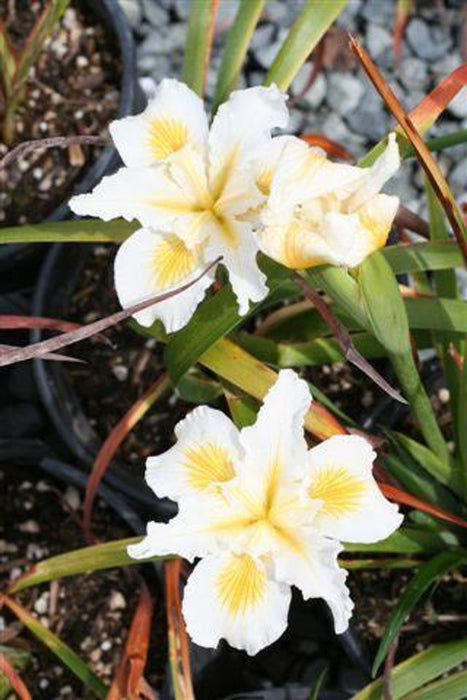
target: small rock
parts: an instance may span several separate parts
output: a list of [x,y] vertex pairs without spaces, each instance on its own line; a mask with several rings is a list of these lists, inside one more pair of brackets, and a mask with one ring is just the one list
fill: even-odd
[[117,364],[112,367],[112,372],[117,379],[118,381],[123,382],[128,378],[129,373],[129,369],[125,365]]
[[[137,30],[141,24],[142,18],[142,14],[141,5],[139,0],[119,0],[119,4],[124,13],[129,25],[132,29]],[[151,5],[156,3],[151,3]]]
[[189,16],[191,3],[190,0],[175,0],[175,7],[178,17],[182,20],[187,20]]
[[420,59],[415,57],[409,57],[402,60],[400,66],[400,81],[410,90],[423,90],[426,88],[428,80],[427,67],[426,63]]
[[49,603],[49,596],[50,598],[49,592],[45,592],[34,602],[34,609],[39,615],[43,615],[47,612]]
[[450,398],[450,393],[448,389],[446,388],[441,388],[438,392],[438,397],[441,403],[446,404],[449,402]]
[[345,118],[352,131],[364,137],[370,141],[378,141],[388,133],[390,125],[390,120],[384,109],[383,105],[378,95],[371,90],[365,93],[360,101],[358,108]]
[[78,510],[81,504],[81,498],[79,493],[77,489],[72,486],[68,486],[64,494],[64,498],[70,508],[74,511]]
[[466,192],[467,190],[467,167],[465,161],[461,161],[452,170],[449,175],[448,182],[452,189],[455,196],[457,197]]
[[392,47],[392,38],[390,32],[382,26],[371,22],[368,26],[366,34],[366,47],[371,57],[374,59],[378,58],[385,50]]
[[454,116],[459,119],[463,119],[467,118],[467,87],[464,86],[456,96],[450,103],[447,109]]
[[126,601],[124,597],[121,592],[117,591],[112,591],[110,596],[109,607],[111,611],[122,610],[126,608]]
[[10,543],[5,540],[1,539],[3,540],[0,540],[0,555],[7,554],[15,554],[18,552],[18,548],[14,543]]
[[38,523],[34,520],[30,519],[20,524],[18,528],[21,532],[31,534],[36,534],[40,532],[40,528]]
[[409,23],[406,30],[406,35],[408,42],[415,53],[421,58],[430,61],[435,61],[446,56],[452,45],[452,40],[441,25],[430,27],[426,22],[416,16]]
[[254,33],[250,43],[250,48],[255,51],[266,45],[270,44],[275,30],[274,25],[269,23],[267,24],[263,24],[258,27]]
[[286,33],[285,31],[281,31],[277,40],[272,43],[261,47],[254,52],[256,58],[259,64],[265,69],[269,69],[272,63],[276,57],[283,43]]
[[143,12],[144,16],[152,27],[156,29],[159,29],[168,23],[169,17],[165,8],[158,2],[154,2],[154,0],[143,0]]
[[101,643],[100,647],[102,651],[109,651],[112,647],[112,642],[109,640],[105,640]]
[[328,79],[328,89],[326,95],[327,102],[334,111],[341,116],[345,116],[355,110],[359,104],[362,97],[365,92],[365,88],[362,83],[356,76],[346,73],[332,73]]
[[371,24],[374,23],[388,27],[392,27],[394,19],[395,8],[395,4],[386,0],[365,0],[363,4],[362,16]]
[[271,0],[265,4],[263,12],[263,18],[275,24],[280,24],[286,20],[288,12],[287,4],[282,1],[278,0]]

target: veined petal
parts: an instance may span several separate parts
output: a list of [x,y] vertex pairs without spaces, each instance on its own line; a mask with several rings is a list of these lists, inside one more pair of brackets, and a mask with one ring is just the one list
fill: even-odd
[[131,557],[137,559],[144,559],[156,556],[178,555],[192,561],[197,557],[222,551],[222,542],[217,532],[212,526],[212,518],[220,515],[223,505],[222,497],[217,493],[211,494],[201,494],[194,497],[185,498],[180,501],[178,514],[167,523],[153,522],[148,523],[146,536],[139,544],[128,546],[128,552]]
[[393,131],[388,138],[388,144],[385,150],[370,168],[360,169],[363,174],[363,180],[359,182],[350,199],[347,206],[350,211],[357,209],[367,202],[378,193],[386,182],[393,176],[400,166],[400,155],[395,133]]
[[355,212],[367,234],[368,247],[369,253],[384,246],[399,207],[399,197],[382,194],[377,194],[358,209]]
[[255,149],[259,148],[270,136],[271,130],[276,127],[284,128],[288,120],[288,110],[285,104],[287,97],[275,85],[268,87],[255,87],[233,92],[227,102],[221,105],[214,119],[209,136],[209,160],[210,164],[209,177],[216,200],[220,196],[225,186],[235,169],[243,165],[254,156]]
[[109,126],[110,133],[125,165],[132,167],[145,167],[159,163],[189,144],[198,149],[201,153],[205,153],[208,134],[208,124],[202,101],[186,84],[173,79],[164,79],[155,90],[155,95],[141,114],[114,121]]
[[[161,293],[175,289],[199,276],[206,264],[201,248],[189,250],[179,238],[173,234],[167,234],[147,229],[139,229],[126,240],[120,247],[115,260],[115,286],[121,305],[125,308]],[[136,313],[134,317],[142,326],[150,326],[157,318],[162,321],[168,334],[183,327],[190,319],[214,278],[214,272],[210,270],[188,289],[162,302]]]
[[175,445],[164,453],[147,459],[146,479],[149,486],[160,497],[167,497],[177,500],[182,497],[214,490],[219,485],[230,480],[236,476],[236,464],[242,453],[238,431],[230,419],[221,412],[206,406],[201,406],[196,408],[177,424],[175,431],[177,441]]
[[242,430],[240,434],[240,441],[245,450],[245,468],[241,470],[242,477],[252,481],[252,490],[256,480],[264,495],[265,503],[271,508],[282,481],[287,483],[303,475],[307,462],[307,449],[303,426],[304,416],[310,405],[311,397],[307,384],[291,370],[281,370],[276,382],[266,395],[255,424]]
[[379,489],[372,475],[372,465],[376,455],[367,441],[359,436],[348,435],[331,437],[309,451],[309,474],[307,487],[310,498],[320,500],[322,505],[315,518],[316,527],[325,535],[349,542],[370,543],[386,538],[400,526],[403,519],[396,505],[388,502]]
[[348,573],[339,566],[337,557],[343,548],[338,542],[324,537],[314,528],[294,528],[289,542],[284,541],[281,546],[277,547],[273,555],[274,569],[274,577],[279,581],[294,585],[300,589],[304,598],[323,598],[329,606],[333,615],[335,630],[338,635],[347,629],[354,605],[345,582]]
[[269,291],[266,282],[266,277],[260,270],[257,264],[258,245],[253,235],[251,225],[247,222],[240,221],[229,217],[217,220],[217,229],[206,244],[206,255],[212,260],[222,255],[222,263],[228,270],[230,283],[238,301],[240,315],[246,314],[249,309],[249,301],[257,302],[266,297]]
[[289,586],[275,582],[269,577],[263,562],[253,560],[248,554],[238,555],[208,556],[198,564],[191,575],[185,588],[183,603],[183,610],[188,632],[195,643],[204,647],[216,647],[220,639],[226,639],[232,647],[246,650],[248,654],[253,655],[279,638],[286,628],[291,595]]
[[291,269],[304,269],[329,262],[330,253],[332,252],[324,239],[305,222],[299,219],[292,219],[288,224],[268,226],[257,235],[260,249],[267,255],[273,259]]

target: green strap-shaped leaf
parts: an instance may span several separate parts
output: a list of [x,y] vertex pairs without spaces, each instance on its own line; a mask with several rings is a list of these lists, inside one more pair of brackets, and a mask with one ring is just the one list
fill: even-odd
[[58,222],[50,222],[38,224],[30,224],[0,229],[0,244],[23,243],[56,243],[61,242],[65,243],[88,242],[92,243],[107,242],[120,243],[140,227],[136,222],[128,222],[122,219],[118,219],[108,222],[104,222],[99,219],[82,219],[70,221]]
[[275,83],[283,92],[287,91],[294,78],[309,55],[346,5],[346,0],[307,0],[305,7],[291,28],[268,72],[265,81],[266,86]]
[[182,75],[182,80],[193,90],[202,96],[204,91],[204,86],[209,63],[214,23],[218,0],[191,0],[191,8],[188,23],[186,43]]
[[[450,240],[448,241],[434,241],[409,245],[405,244],[400,244],[386,247],[380,251],[390,265],[395,274],[400,274],[418,271],[451,269],[455,267],[461,267],[463,264],[462,256],[456,242]],[[440,296],[448,296],[445,293]]]
[[408,455],[420,466],[438,481],[448,487],[452,487],[452,469],[449,462],[445,462],[437,457],[434,453],[425,446],[409,437],[401,433],[395,431],[391,431],[390,436],[393,443],[400,451],[403,456]]
[[373,665],[373,674],[376,674],[390,647],[405,620],[420,598],[437,579],[453,568],[463,565],[467,560],[467,551],[459,551],[441,552],[421,567],[405,588],[390,616],[385,633],[380,643]]
[[132,559],[127,552],[127,546],[140,541],[140,537],[118,540],[88,547],[58,555],[37,563],[11,586],[10,593],[14,593],[29,587],[67,576],[71,576],[104,569],[137,564],[138,560]]
[[394,533],[384,540],[370,544],[345,543],[345,550],[349,552],[373,552],[390,553],[413,554],[432,554],[459,546],[459,539],[455,534],[445,530],[435,532],[424,529],[406,526]]
[[227,39],[218,73],[216,86],[213,101],[213,114],[217,111],[218,106],[227,99],[236,86],[241,68],[245,59],[250,40],[260,17],[265,0],[241,0],[234,23]]
[[408,694],[403,696],[402,700],[465,700],[467,685],[467,669],[453,674],[446,678],[440,680],[418,689]]
[[[391,681],[393,700],[400,700],[409,693],[418,689],[425,684],[467,660],[467,639],[462,639],[434,646],[427,650],[421,652],[394,667],[391,674]],[[352,700],[381,700],[383,696],[383,681],[379,678],[354,696]],[[444,700],[448,700],[448,696],[444,696]]]

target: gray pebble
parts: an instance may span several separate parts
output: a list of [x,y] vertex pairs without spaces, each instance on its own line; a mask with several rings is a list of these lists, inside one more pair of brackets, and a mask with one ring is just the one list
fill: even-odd
[[435,61],[441,59],[446,56],[452,45],[451,39],[444,28],[440,25],[431,28],[427,23],[418,17],[414,17],[409,23],[406,30],[406,36],[408,42],[414,51],[420,58],[430,61]]
[[367,28],[366,37],[366,47],[371,57],[374,59],[378,58],[386,49],[392,48],[392,37],[390,32],[384,27],[374,23],[370,23]]
[[119,0],[119,4],[123,11],[130,27],[134,30],[138,30],[142,20],[142,9],[139,0]]
[[143,0],[143,12],[145,17],[151,26],[158,29],[168,23],[169,17],[168,12],[160,2],[156,2],[153,0]]
[[417,90],[426,89],[428,82],[427,64],[421,59],[414,57],[408,57],[401,61],[399,73],[400,79],[404,86],[410,90]]
[[336,73],[329,74],[328,81],[328,89],[326,95],[326,99],[329,106],[339,115],[345,116],[353,111],[357,108],[364,93],[365,89],[361,81],[355,76],[349,73]]

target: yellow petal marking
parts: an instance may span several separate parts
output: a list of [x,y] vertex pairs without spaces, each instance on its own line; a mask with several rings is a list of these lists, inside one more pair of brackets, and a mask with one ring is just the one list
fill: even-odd
[[221,571],[217,580],[217,593],[222,605],[231,616],[246,616],[261,602],[264,596],[267,581],[265,573],[259,569],[253,559],[247,555],[233,557],[231,562]]
[[371,217],[365,214],[363,208],[358,212],[359,219],[362,227],[368,231],[371,237],[373,244],[371,248],[368,252],[368,254],[384,246],[386,242],[392,223],[385,220],[380,220]]
[[203,445],[184,449],[186,460],[183,465],[187,472],[188,479],[191,486],[196,489],[204,489],[214,483],[228,481],[235,476],[235,470],[232,461],[226,448],[221,447],[213,443],[208,442]]
[[256,184],[261,193],[266,196],[269,196],[273,175],[273,168],[265,168],[260,174],[256,181]]
[[305,230],[305,225],[300,222],[295,222],[290,224],[284,233],[283,242],[282,257],[280,261],[289,268],[294,269],[305,269],[309,267],[322,264],[324,261],[319,256],[307,255],[305,251],[305,245],[307,236],[313,236],[314,234]]
[[188,137],[188,131],[186,125],[180,120],[170,117],[161,117],[159,118],[151,118],[149,124],[149,147],[156,158],[165,158],[179,150],[186,144]]
[[338,517],[346,513],[354,511],[359,507],[366,490],[366,486],[364,482],[346,471],[345,468],[336,468],[328,467],[320,470],[315,473],[313,477],[313,481],[309,489],[309,496],[314,499],[319,499],[323,501],[322,509],[319,511],[319,515],[323,514],[331,516]]
[[187,277],[197,266],[199,262],[199,248],[191,250],[186,247],[183,241],[174,235],[169,235],[158,243],[153,253],[153,266],[156,276],[156,284],[159,289],[165,289],[179,282]]

